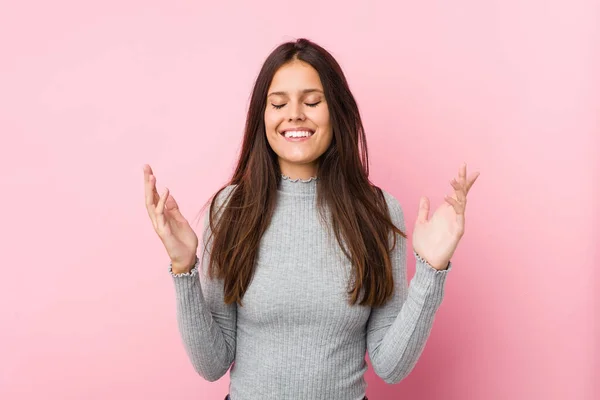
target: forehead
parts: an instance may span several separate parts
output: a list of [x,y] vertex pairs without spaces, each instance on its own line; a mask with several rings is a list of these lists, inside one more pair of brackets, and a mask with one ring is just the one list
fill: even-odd
[[278,69],[273,78],[268,91],[277,91],[296,92],[308,88],[314,88],[322,90],[322,85],[317,71],[310,65],[301,61],[292,61],[292,62],[285,64]]

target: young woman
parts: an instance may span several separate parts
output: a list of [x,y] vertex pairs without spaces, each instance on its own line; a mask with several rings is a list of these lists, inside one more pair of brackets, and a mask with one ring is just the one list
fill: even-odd
[[451,184],[455,192],[429,219],[429,199],[422,198],[414,231],[412,251],[416,259],[416,273],[408,286],[406,270],[407,240],[403,210],[394,196],[369,182],[366,139],[358,108],[340,66],[326,50],[305,38],[278,46],[267,58],[257,78],[251,98],[240,157],[232,179],[212,196],[204,225],[202,258],[196,257],[198,239],[167,189],[160,196],[156,189],[156,179],[149,165],[144,166],[146,204],[149,216],[170,257],[170,271],[176,291],[178,326],[188,355],[196,371],[206,380],[216,381],[231,368],[228,400],[286,399],[322,399],[365,400],[366,351],[376,374],[389,384],[399,382],[410,373],[423,350],[443,295],[446,277],[451,268],[450,260],[464,232],[466,195],[479,174],[466,178],[466,163]]

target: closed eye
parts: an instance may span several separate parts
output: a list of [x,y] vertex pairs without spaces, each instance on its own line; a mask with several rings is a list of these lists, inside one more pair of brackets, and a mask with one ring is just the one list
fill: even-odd
[[[319,103],[320,105],[321,101],[314,103],[305,103],[306,106],[311,107],[316,107]],[[280,105],[270,104],[276,109],[280,109],[284,107],[287,103],[285,103]]]

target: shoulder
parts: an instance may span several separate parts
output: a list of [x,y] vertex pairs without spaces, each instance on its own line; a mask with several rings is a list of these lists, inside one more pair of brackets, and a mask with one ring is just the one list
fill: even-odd
[[399,201],[391,192],[380,187],[376,187],[383,195],[385,201],[387,205],[390,210],[390,212],[402,212],[402,207]]
[[232,194],[237,186],[237,184],[230,184],[218,190],[213,197],[216,197],[216,202],[217,206],[220,206],[226,204],[229,200]]
[[390,216],[395,225],[399,226],[400,225],[404,225],[404,214],[402,205],[396,197],[388,191],[382,188],[377,187],[382,193],[389,210]]
[[214,221],[218,221],[226,207],[227,204],[234,190],[238,186],[235,184],[229,184],[229,185],[222,187],[215,192],[211,197],[207,203],[208,208],[206,210],[204,214],[203,224],[203,228],[205,233],[210,230],[209,223],[211,216],[215,218]]
[[230,184],[221,187],[213,193],[207,202],[206,206],[208,206],[207,213],[217,213],[224,209],[234,191],[237,186],[236,184]]
[[[209,206],[207,211],[207,215],[212,215],[218,219],[226,208],[227,205],[237,185],[233,184],[229,184],[229,185],[222,187],[215,192],[212,196],[209,202]],[[206,217],[205,222],[206,226],[206,224]]]

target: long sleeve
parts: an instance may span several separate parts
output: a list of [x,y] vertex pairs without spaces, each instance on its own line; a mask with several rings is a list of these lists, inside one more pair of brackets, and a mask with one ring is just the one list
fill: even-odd
[[[446,270],[436,270],[413,251],[416,261],[416,272],[409,286],[407,280],[406,255],[406,239],[397,234],[397,243],[391,255],[395,288],[393,298],[382,307],[372,308],[367,327],[367,348],[374,371],[387,383],[398,383],[412,371],[424,348],[432,327],[435,315],[443,299],[446,277],[452,266],[451,262]],[[393,223],[406,234],[403,211],[397,200],[384,190]]]
[[[228,370],[235,358],[236,346],[236,331],[237,307],[235,303],[226,306],[223,300],[223,280],[208,279],[208,270],[209,252],[202,251],[202,258],[197,258],[196,263],[190,272],[182,274],[174,274],[169,266],[170,271],[174,284],[176,296],[176,310],[179,331],[187,354],[196,371],[205,379],[209,381],[215,381],[222,377]],[[210,232],[207,212],[204,219],[202,244],[210,249],[210,243],[206,240]]]

